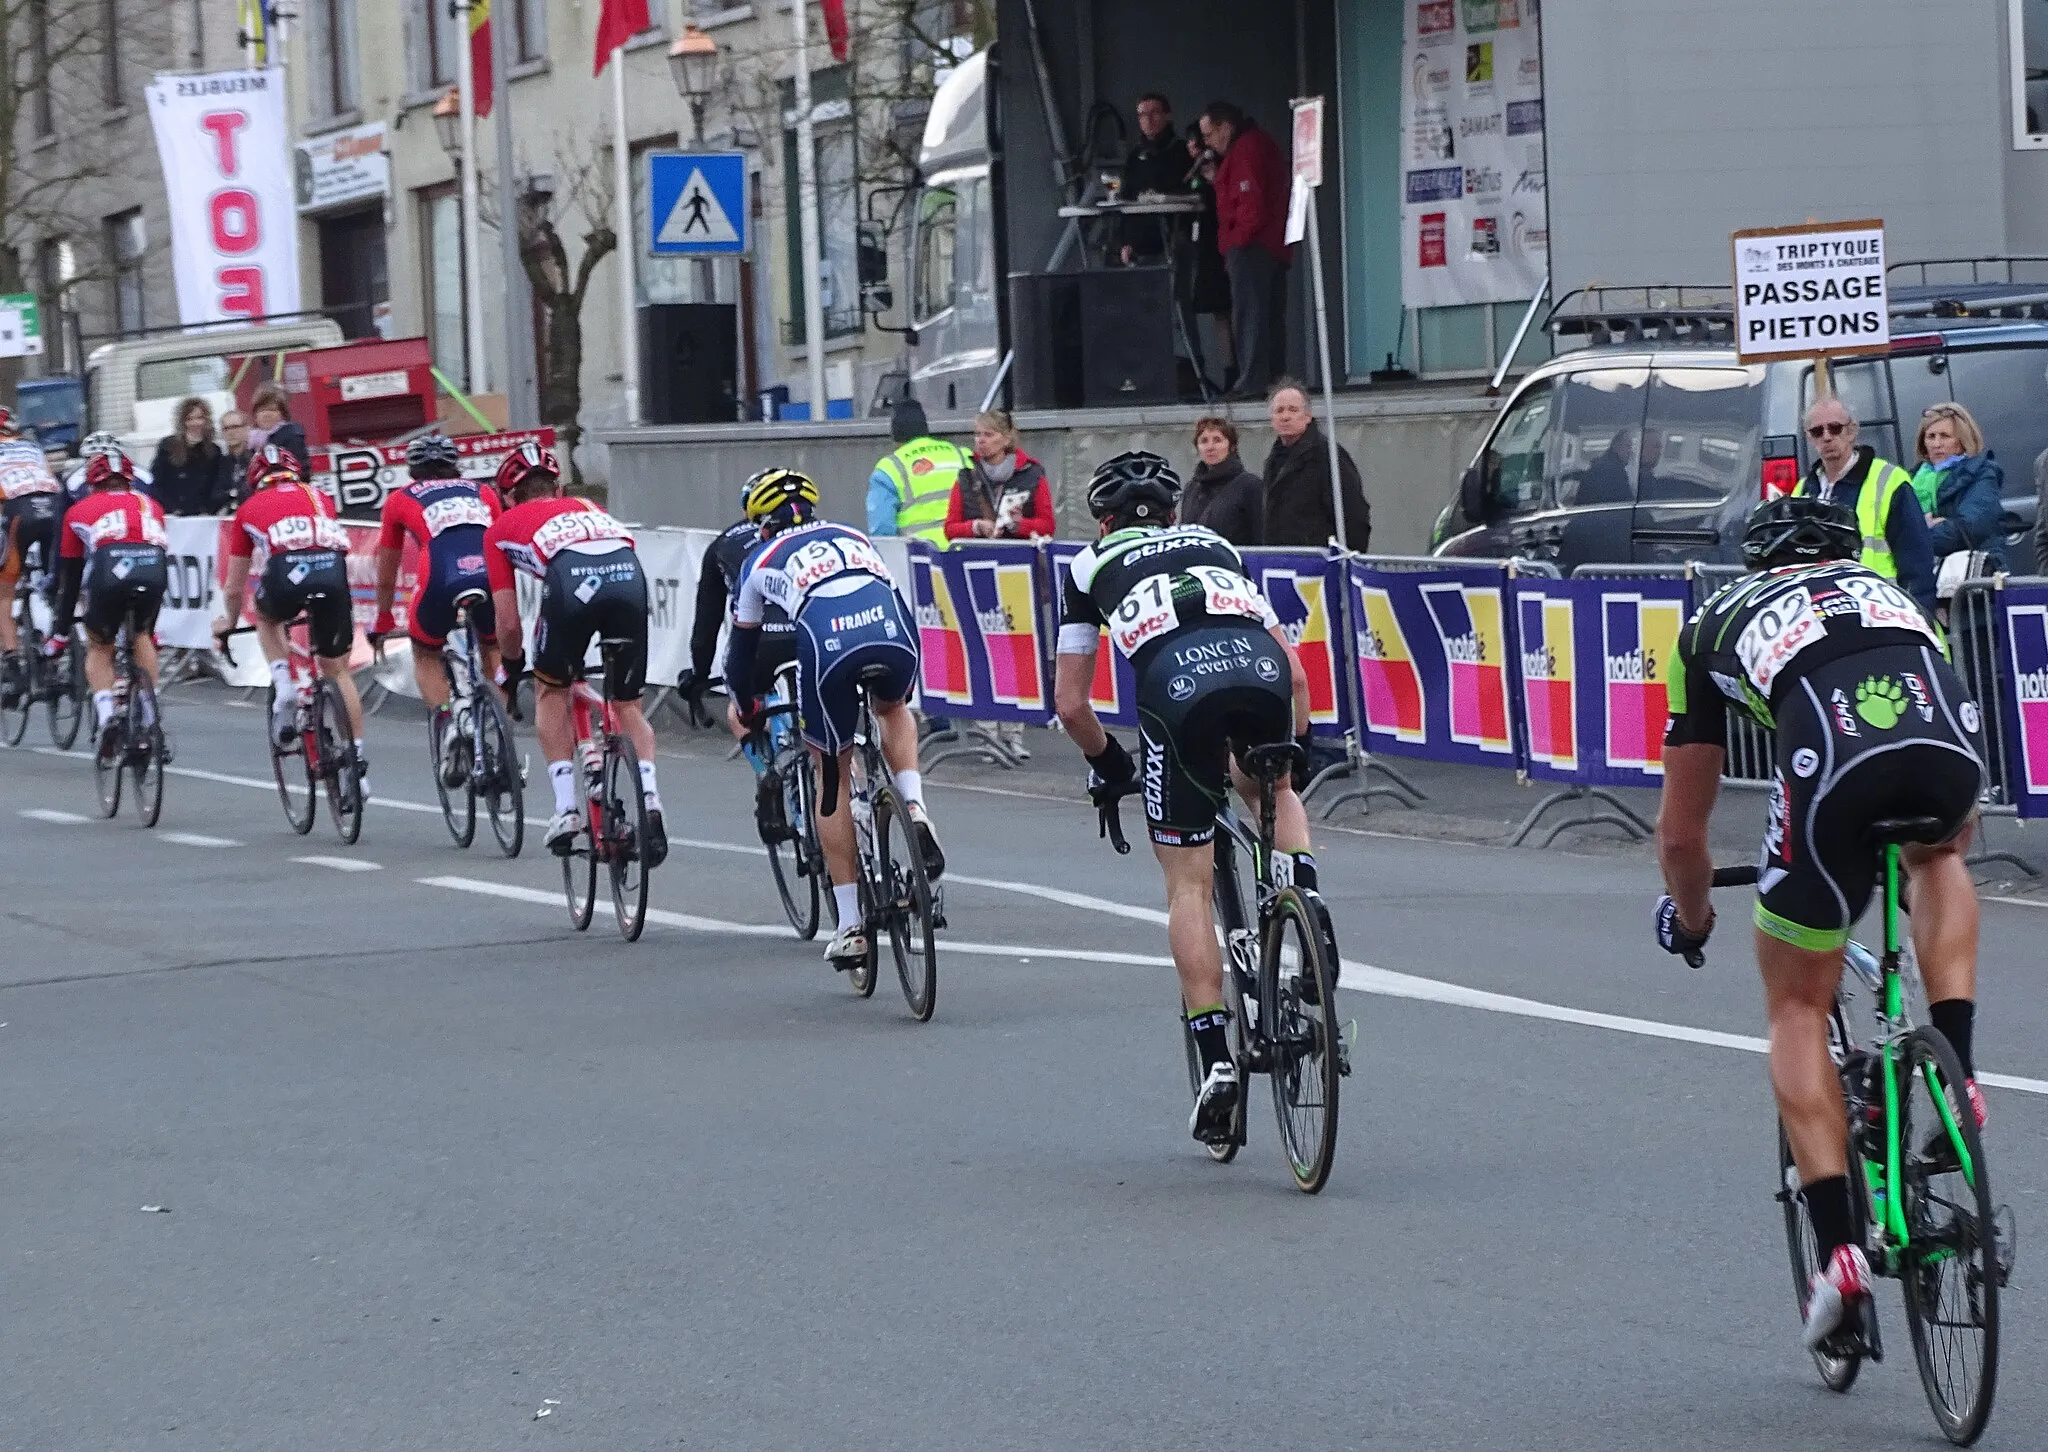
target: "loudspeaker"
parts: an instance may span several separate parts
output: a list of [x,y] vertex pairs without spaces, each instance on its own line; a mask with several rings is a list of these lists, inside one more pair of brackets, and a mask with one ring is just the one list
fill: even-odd
[[1078,273],[1082,366],[1082,404],[1091,407],[1175,401],[1178,393],[1173,331],[1172,270],[1164,266],[1111,268]]
[[1009,277],[1010,330],[1014,354],[1011,375],[1012,399],[1017,410],[1034,410],[1081,407],[1082,400],[1082,329],[1080,309],[1080,274],[1015,273]]
[[730,303],[654,304],[640,309],[643,420],[650,424],[729,422],[739,419],[736,308]]

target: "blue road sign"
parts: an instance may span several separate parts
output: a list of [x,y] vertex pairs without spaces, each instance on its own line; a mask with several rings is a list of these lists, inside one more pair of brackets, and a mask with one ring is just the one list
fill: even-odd
[[745,153],[735,152],[655,152],[647,155],[651,256],[739,255],[749,251],[748,178]]

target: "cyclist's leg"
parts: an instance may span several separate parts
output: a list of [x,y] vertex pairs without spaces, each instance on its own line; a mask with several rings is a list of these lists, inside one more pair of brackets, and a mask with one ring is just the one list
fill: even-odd
[[0,522],[0,651],[11,652],[18,647],[19,639],[14,616],[14,592],[23,563],[14,545],[15,522],[9,517]]
[[442,646],[438,643],[429,643],[416,636],[410,639],[413,673],[423,701],[430,710],[438,710],[448,705],[449,691],[444,667]]
[[1185,1004],[1195,1007],[1223,1004],[1222,966],[1212,911],[1214,841],[1206,841],[1194,846],[1169,846],[1154,842],[1154,852],[1164,872],[1167,899],[1169,943]]
[[353,742],[359,749],[363,744],[363,713],[360,695],[349,668],[348,656],[322,656],[317,656],[320,673],[335,682],[344,705],[346,717]]
[[827,754],[813,742],[805,741],[818,777],[820,794],[814,819],[833,894],[836,931],[826,950],[826,958],[848,957],[857,941],[854,936],[863,925],[859,906],[856,828],[850,806],[853,784],[853,750],[850,745],[836,753],[836,783],[827,784]]

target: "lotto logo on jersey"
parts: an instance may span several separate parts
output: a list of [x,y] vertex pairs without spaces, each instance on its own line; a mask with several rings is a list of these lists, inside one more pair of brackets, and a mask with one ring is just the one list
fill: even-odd
[[1426,738],[1424,696],[1422,682],[1404,631],[1386,589],[1360,584],[1361,624],[1358,643],[1359,666],[1368,731],[1391,736],[1402,742],[1423,742]]
[[573,544],[630,539],[630,534],[620,523],[603,511],[578,511],[558,513],[543,521],[533,532],[532,547],[543,561],[550,560],[563,549]]
[[1531,593],[1517,596],[1517,621],[1521,652],[1523,702],[1528,728],[1528,746],[1531,759],[1566,772],[1577,768],[1574,625],[1574,601]]
[[964,569],[967,590],[988,661],[993,698],[997,703],[1025,710],[1044,710],[1045,701],[1032,563],[1004,563],[992,562],[968,562]]
[[458,496],[451,498],[438,500],[424,506],[422,511],[429,536],[438,537],[448,529],[464,526],[488,527],[493,522],[489,510],[480,498],[473,496]]
[[2026,815],[2048,815],[2048,604],[2008,605],[2007,630],[2018,732],[2013,765],[2021,776],[2022,812]]
[[1498,755],[1513,752],[1508,709],[1507,647],[1500,586],[1448,582],[1420,587],[1420,592],[1442,647],[1450,689],[1450,728],[1452,741]]
[[1662,741],[1669,722],[1668,691],[1677,653],[1677,639],[1683,624],[1683,603],[1672,599],[1647,599],[1638,594],[1604,594],[1601,599],[1607,753],[1608,765],[1661,775]]
[[920,652],[920,686],[923,697],[960,705],[971,704],[973,696],[964,635],[945,574],[927,555],[913,553],[913,574],[918,596],[916,610]]
[[1324,574],[1305,574],[1292,569],[1276,568],[1262,572],[1258,584],[1279,621],[1283,635],[1293,644],[1308,681],[1311,720],[1312,724],[1333,724],[1338,721],[1337,670]]

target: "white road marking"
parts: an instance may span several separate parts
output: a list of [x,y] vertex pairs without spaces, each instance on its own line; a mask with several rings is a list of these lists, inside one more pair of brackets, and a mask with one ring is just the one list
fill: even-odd
[[2028,899],[2009,896],[1983,896],[1982,901],[2037,909],[2048,908],[2048,899]]
[[382,864],[361,858],[319,855],[307,855],[290,858],[292,862],[323,867],[344,872],[368,872],[382,870]]
[[67,825],[86,823],[89,819],[84,815],[52,809],[23,809],[18,812],[21,817],[46,823]]
[[231,848],[245,845],[238,840],[181,831],[156,833],[158,840],[188,846],[204,848]]

